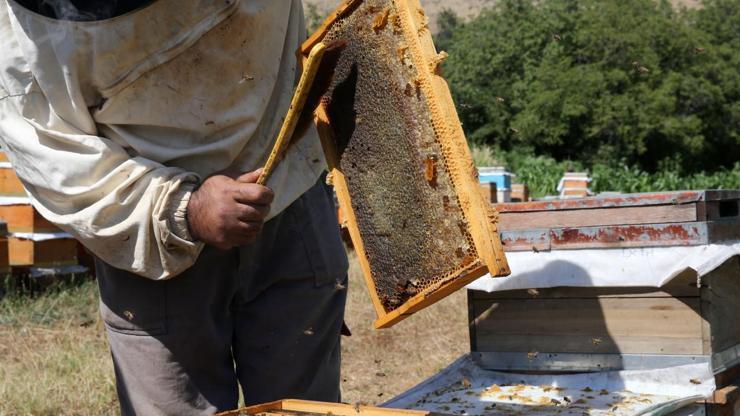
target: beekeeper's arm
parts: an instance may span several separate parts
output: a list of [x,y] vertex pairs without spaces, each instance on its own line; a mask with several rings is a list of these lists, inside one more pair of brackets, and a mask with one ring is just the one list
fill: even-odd
[[235,179],[220,175],[209,178],[198,191],[191,225],[199,234],[190,236],[186,213],[193,192],[200,179],[193,173],[160,164],[141,157],[131,157],[124,148],[108,139],[89,134],[57,117],[41,92],[32,86],[25,94],[9,94],[0,83],[0,138],[11,162],[29,194],[34,206],[45,217],[78,239],[97,256],[110,265],[153,279],[166,279],[184,271],[195,262],[203,246],[199,240],[224,248],[232,247],[252,240],[261,227],[262,214],[266,215],[272,196],[268,189],[244,182],[253,181],[249,174]]

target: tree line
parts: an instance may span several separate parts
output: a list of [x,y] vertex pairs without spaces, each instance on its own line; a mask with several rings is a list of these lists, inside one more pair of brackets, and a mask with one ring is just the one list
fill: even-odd
[[669,1],[637,0],[503,0],[466,23],[450,12],[439,15],[439,31],[435,36],[436,47],[450,54],[443,67],[467,135],[472,144],[494,147],[497,159],[516,170],[534,162],[563,168],[586,169],[603,178],[600,182],[605,189],[633,191],[705,187],[740,188],[740,16],[740,0],[706,0],[694,9],[676,8]]

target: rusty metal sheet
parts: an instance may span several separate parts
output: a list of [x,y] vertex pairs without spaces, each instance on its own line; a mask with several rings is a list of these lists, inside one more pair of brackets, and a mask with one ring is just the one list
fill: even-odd
[[502,243],[505,251],[545,251],[550,250],[550,229],[536,229],[534,230],[508,231],[502,231],[501,234]]
[[740,240],[740,219],[729,219],[727,220],[674,223],[606,226],[582,227],[570,227],[502,232],[502,240],[506,251],[541,251],[553,249],[614,248],[641,247],[688,246],[718,243],[725,241]]
[[701,222],[692,222],[689,223],[649,224],[596,227],[563,228],[550,230],[551,243],[552,249],[603,248],[612,248],[658,246],[685,246],[707,244],[708,240],[707,225]]

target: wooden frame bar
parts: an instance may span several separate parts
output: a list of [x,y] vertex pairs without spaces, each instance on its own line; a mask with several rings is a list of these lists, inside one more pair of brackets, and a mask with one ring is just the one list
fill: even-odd
[[267,416],[284,414],[289,415],[293,412],[324,415],[343,416],[433,416],[443,416],[424,411],[381,408],[363,405],[356,405],[288,399],[243,408],[237,410],[220,413],[217,416],[242,416],[263,415]]

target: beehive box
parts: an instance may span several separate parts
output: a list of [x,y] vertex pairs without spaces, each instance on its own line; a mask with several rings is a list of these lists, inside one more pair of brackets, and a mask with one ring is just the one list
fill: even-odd
[[514,183],[512,185],[511,198],[511,202],[529,202],[529,190],[527,185],[525,184]]
[[[485,368],[504,370],[570,371],[590,371],[610,369],[663,367],[695,363],[708,363],[715,373],[718,386],[724,386],[740,376],[740,256],[730,257],[699,280],[694,270],[686,270],[662,287],[557,287],[487,292],[474,290],[469,291],[472,354]],[[681,246],[736,245],[740,240],[739,191],[688,191],[629,195],[557,201],[537,201],[520,204],[501,204],[504,247],[511,252],[595,249],[612,256],[615,273],[629,254],[651,255],[656,249]],[[539,278],[548,279],[547,270],[557,273],[558,267],[549,269],[543,265]]]
[[69,235],[63,235],[47,237],[39,234],[31,235],[16,235],[10,235],[8,240],[9,262],[11,266],[46,267],[54,267],[77,264],[77,260],[78,242]]
[[557,187],[560,198],[581,198],[586,197],[592,194],[589,188],[591,179],[586,172],[566,172],[560,181]]
[[479,183],[479,187],[485,200],[491,203],[495,203],[498,202],[498,193],[497,184],[494,182],[487,183]]
[[442,416],[441,414],[422,411],[380,408],[361,405],[354,405],[320,402],[297,400],[284,400],[248,407],[232,411],[221,413],[218,416],[320,416],[324,415],[343,416]]
[[499,226],[506,251],[519,251],[569,249],[686,246],[710,244],[740,238],[740,190],[699,190],[694,191],[660,192],[560,200],[531,201],[526,203],[513,203],[495,204],[500,216]]
[[20,180],[13,169],[4,152],[0,152],[0,218],[6,225],[7,236],[6,245],[7,250],[6,257],[9,265],[20,272],[24,272],[28,267],[53,267],[73,265],[77,263],[77,252],[79,243],[68,234],[63,232],[57,227],[46,219],[32,206]]
[[475,169],[447,85],[438,73],[438,66],[445,54],[436,54],[423,10],[417,0],[350,0],[341,5],[302,46],[301,52],[305,58],[317,43],[341,42],[346,45],[339,58],[333,79],[316,112],[317,125],[329,166],[334,187],[378,315],[376,327],[388,327],[488,272],[497,277],[509,273],[495,224],[496,213],[479,192]]
[[47,220],[33,207],[28,199],[23,197],[11,197],[11,198],[0,196],[0,218],[7,223],[8,232],[33,233],[60,232],[61,230],[53,224]]
[[1,160],[2,159],[6,159],[4,153],[0,152],[0,194],[4,196],[20,196],[25,197],[26,195],[25,190],[21,182],[15,173],[10,163],[6,160]]

